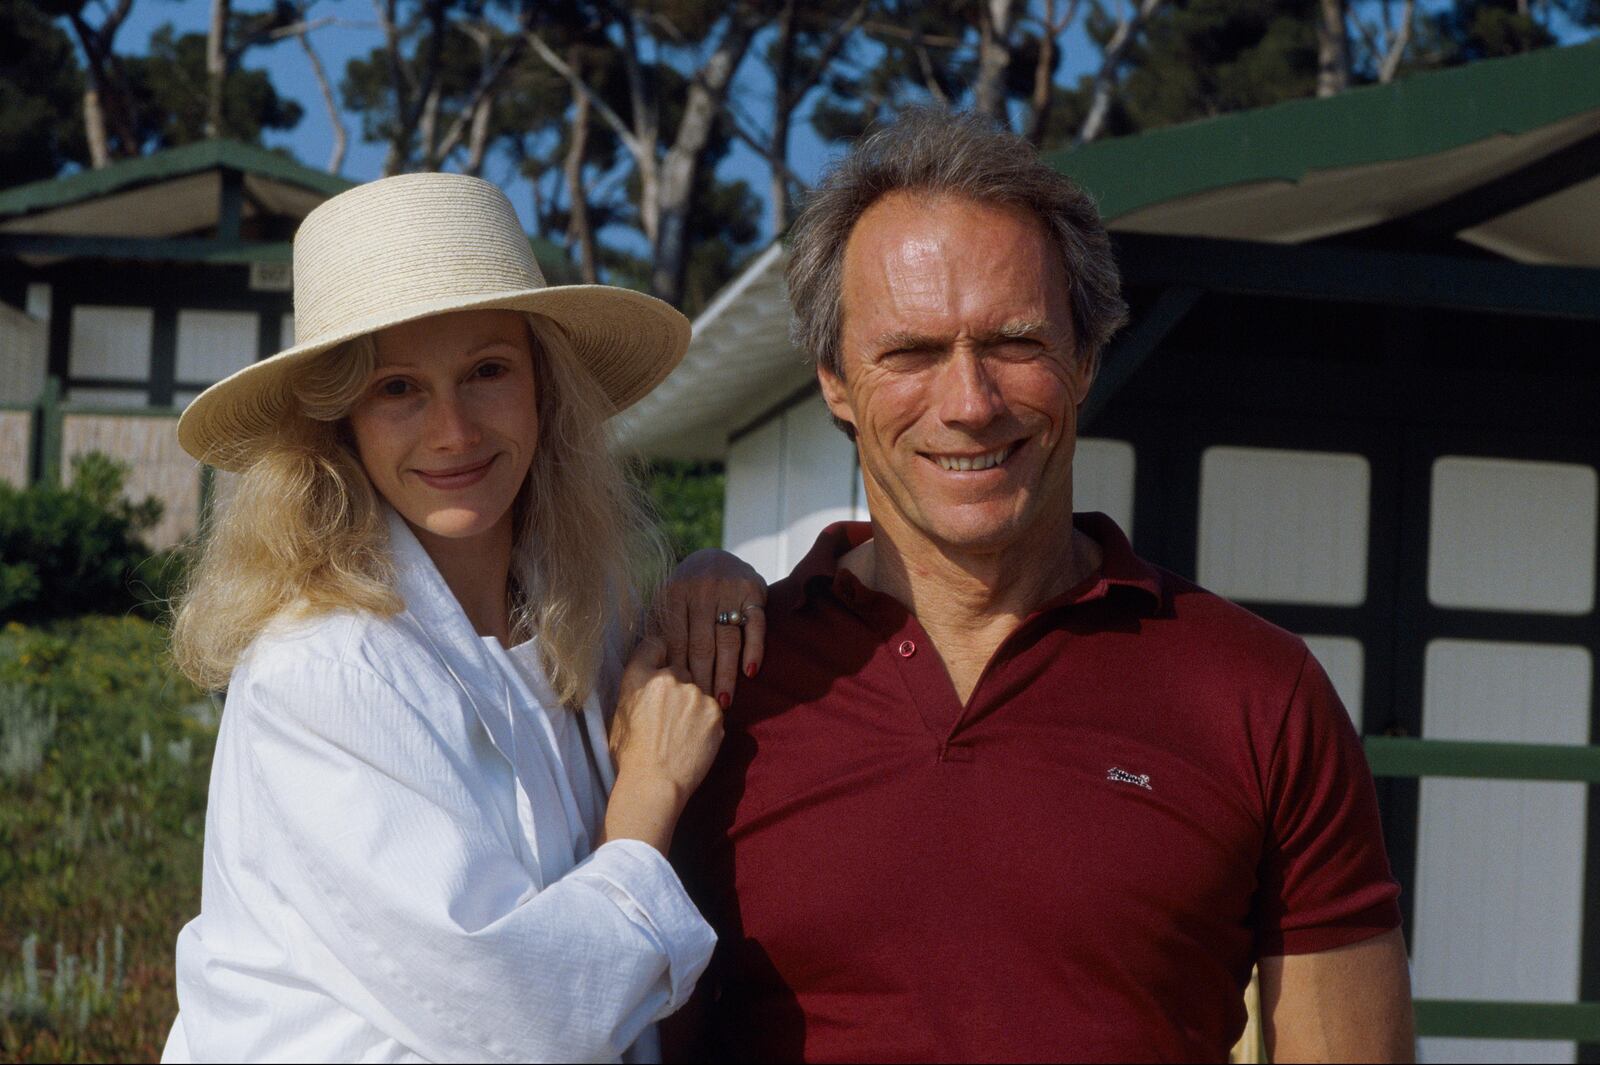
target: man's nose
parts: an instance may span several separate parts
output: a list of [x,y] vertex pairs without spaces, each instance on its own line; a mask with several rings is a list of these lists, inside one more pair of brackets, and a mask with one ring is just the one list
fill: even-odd
[[959,349],[949,357],[942,368],[939,384],[939,414],[946,424],[980,427],[992,422],[1004,409],[1004,404],[995,381],[978,352],[968,349]]
[[477,445],[481,438],[481,432],[468,406],[454,392],[442,392],[435,395],[429,404],[426,424],[427,446],[436,450],[451,452],[466,451]]

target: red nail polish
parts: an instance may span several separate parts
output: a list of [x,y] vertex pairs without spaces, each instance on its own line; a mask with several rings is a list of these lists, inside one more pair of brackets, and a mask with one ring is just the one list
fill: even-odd
[[759,664],[755,662],[751,662],[746,666],[745,670],[747,677],[754,678],[758,672]]
[[724,692],[718,694],[717,699],[722,708],[725,710],[731,705],[731,694]]

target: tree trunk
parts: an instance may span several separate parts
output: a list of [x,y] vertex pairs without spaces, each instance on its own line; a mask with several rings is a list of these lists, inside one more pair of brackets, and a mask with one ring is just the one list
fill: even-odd
[[207,138],[218,138],[224,135],[223,104],[228,62],[227,44],[226,40],[230,9],[230,0],[211,0],[210,19],[206,50],[207,104],[204,133]]
[[84,104],[86,131],[92,161],[98,153],[107,161],[94,166],[105,166],[111,158],[109,133],[115,133],[119,141],[118,155],[135,156],[140,148],[133,111],[133,103],[125,89],[126,81],[116,76],[120,69],[113,50],[115,36],[131,10],[133,0],[119,0],[117,7],[110,12],[99,27],[92,26],[76,11],[68,17],[85,53],[87,83]]
[[1401,23],[1393,32],[1388,41],[1386,50],[1379,68],[1378,79],[1380,84],[1388,84],[1393,80],[1410,42],[1413,32],[1415,0],[1405,0],[1402,10]]
[[1345,22],[1346,13],[1344,0],[1319,0],[1319,17],[1317,25],[1318,49],[1318,65],[1317,96],[1324,97],[1336,95],[1348,88],[1350,75],[1348,39]]
[[437,152],[438,121],[442,93],[438,85],[434,84],[424,98],[420,116],[416,129],[422,171],[436,171],[440,167]]
[[1104,49],[1101,65],[1095,77],[1090,108],[1074,140],[1076,146],[1096,140],[1103,131],[1117,79],[1117,74],[1121,61],[1142,27],[1160,6],[1163,0],[1141,0],[1135,10],[1120,22]]
[[488,134],[496,97],[494,92],[481,97],[474,109],[468,143],[468,157],[462,171],[472,176],[481,176],[486,159],[489,141]]
[[591,106],[588,97],[583,94],[576,94],[575,109],[570,143],[563,168],[570,209],[569,244],[576,245],[581,275],[585,283],[598,283],[595,240],[582,175],[587,150]]
[[[1035,67],[1028,122],[1024,134],[1025,138],[1037,147],[1041,145],[1047,128],[1054,96],[1051,74],[1054,59],[1055,39],[1050,27],[1052,18],[1047,18],[1045,31],[1041,35],[1038,58]],[[1054,0],[1049,0],[1050,16],[1054,15]]]
[[674,305],[681,303],[688,253],[687,232],[694,185],[702,155],[729,86],[758,26],[734,16],[720,45],[692,82],[674,142],[663,160],[656,196],[658,211],[657,233],[653,243],[652,293]]
[[775,89],[771,139],[767,151],[767,160],[770,170],[769,201],[770,221],[774,237],[782,234],[789,225],[789,186],[786,163],[788,151],[790,121],[794,103],[789,89],[793,78],[795,0],[786,0],[781,10],[778,22],[779,37],[775,51],[776,61],[774,72]]
[[979,66],[975,91],[975,110],[1003,123],[1007,121],[1006,106],[1005,76],[1011,60],[1012,0],[984,0],[980,12],[980,35]]
[[86,136],[92,169],[102,169],[110,164],[110,155],[105,123],[105,119],[99,91],[91,85],[86,88],[83,99],[83,110]]
[[311,66],[331,124],[333,136],[333,144],[327,168],[330,173],[336,174],[340,172],[348,144],[348,135],[342,120],[340,109],[325,68],[309,39],[309,29],[303,28],[297,36]]

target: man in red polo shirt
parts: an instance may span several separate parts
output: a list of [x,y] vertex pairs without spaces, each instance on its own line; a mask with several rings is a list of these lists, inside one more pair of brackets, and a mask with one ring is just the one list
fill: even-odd
[[920,113],[867,140],[824,182],[794,230],[788,280],[798,339],[816,361],[825,402],[857,445],[872,523],[830,526],[797,570],[770,590],[766,661],[729,708],[720,758],[679,828],[678,862],[721,942],[695,1002],[667,1033],[681,1056],[743,1061],[1223,1060],[1244,1026],[1242,991],[1259,961],[1266,1039],[1274,1060],[1408,1060],[1413,1044],[1406,960],[1370,775],[1344,709],[1302,641],[1138,557],[1103,515],[1072,515],[1071,474],[1077,418],[1105,343],[1124,318],[1115,265],[1093,204],[1022,142],[973,119]]

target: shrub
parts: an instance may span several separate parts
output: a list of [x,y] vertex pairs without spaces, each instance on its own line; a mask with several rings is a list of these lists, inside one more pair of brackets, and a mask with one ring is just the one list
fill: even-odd
[[134,504],[121,497],[129,467],[95,452],[74,458],[70,486],[37,485],[20,490],[0,482],[0,620],[37,622],[89,613],[121,613],[144,602],[129,580],[151,553],[140,536],[160,519],[161,503],[153,497]]
[[167,633],[161,626],[137,616],[80,618],[39,627],[0,625],[0,748],[16,721],[24,722],[17,761],[28,771],[0,777],[0,1061],[149,1061],[158,1056],[176,1010],[172,952],[179,928],[198,911],[206,788],[217,726],[216,705],[176,673],[167,657]]
[[662,529],[679,559],[698,549],[722,546],[722,512],[725,475],[719,464],[672,461],[653,462],[644,472],[643,483],[656,510]]

